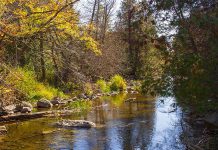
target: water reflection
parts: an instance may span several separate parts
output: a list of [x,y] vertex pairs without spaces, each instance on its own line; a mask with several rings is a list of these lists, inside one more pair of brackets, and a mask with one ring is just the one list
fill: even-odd
[[[9,131],[9,135],[2,139],[3,144],[0,144],[0,149],[38,149],[36,150],[45,149],[54,149],[97,150],[120,150],[143,149],[184,149],[183,145],[178,139],[181,131],[180,126],[178,123],[180,118],[180,109],[178,108],[176,112],[170,113],[163,113],[158,110],[162,109],[159,104],[159,99],[164,99],[170,103],[174,101],[172,98],[159,98],[155,99],[150,97],[146,97],[139,95],[131,95],[121,94],[116,96],[104,98],[93,102],[93,107],[92,111],[79,113],[65,118],[68,119],[86,119],[96,123],[98,127],[87,130],[82,129],[78,130],[74,130],[62,129],[58,130],[52,125],[58,119],[41,119],[33,120],[17,124],[8,125]],[[124,100],[132,97],[137,97],[136,101],[133,103],[125,103]],[[49,134],[42,134],[43,131],[54,130],[56,131]],[[20,148],[22,144],[23,148]]]

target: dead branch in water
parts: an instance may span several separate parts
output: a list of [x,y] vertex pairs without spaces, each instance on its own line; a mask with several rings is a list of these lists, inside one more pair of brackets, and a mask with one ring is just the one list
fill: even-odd
[[72,115],[70,114],[80,111],[78,110],[56,110],[54,111],[48,111],[38,112],[26,114],[16,114],[5,116],[1,116],[0,119],[0,123],[6,123],[19,121],[23,121],[27,120],[40,118],[47,117],[52,117],[61,116]]

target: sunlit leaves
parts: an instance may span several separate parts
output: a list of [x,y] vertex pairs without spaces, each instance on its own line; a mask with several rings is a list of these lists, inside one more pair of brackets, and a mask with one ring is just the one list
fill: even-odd
[[96,42],[92,38],[88,36],[84,36],[81,32],[80,28],[78,24],[79,24],[78,14],[74,10],[71,4],[73,1],[68,2],[64,0],[60,0],[56,1],[52,0],[48,0],[44,1],[40,0],[3,0],[0,4],[0,32],[12,37],[28,37],[36,35],[40,32],[48,32],[54,29],[56,33],[64,38],[67,35],[82,41],[88,50],[89,48],[96,53],[99,53],[98,47]]

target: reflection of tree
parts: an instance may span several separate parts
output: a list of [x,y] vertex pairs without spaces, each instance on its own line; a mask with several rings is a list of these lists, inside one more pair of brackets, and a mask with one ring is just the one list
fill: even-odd
[[54,136],[51,134],[45,135],[44,132],[51,132],[54,130],[55,130],[53,126],[50,125],[51,122],[55,120],[49,120],[46,118],[42,118],[44,119],[40,119],[32,120],[20,123],[12,124],[11,124],[7,126],[8,132],[7,136],[4,137],[4,141],[8,141],[2,144],[0,140],[0,149],[20,149],[22,144],[22,148],[29,149],[48,149],[48,145],[52,143],[50,142],[55,140],[52,139],[58,139],[58,137],[62,136],[59,134],[54,134]]
[[115,96],[111,98],[111,101],[114,106],[118,107],[122,105],[126,97],[126,94],[122,93],[124,94],[120,94]]
[[[107,136],[111,139],[107,141],[107,143],[108,149],[112,148],[123,149],[127,150],[132,149],[136,147],[140,149],[144,149],[148,146],[150,142],[152,137],[151,137],[154,124],[154,107],[155,109],[154,103],[150,102],[148,106],[147,102],[145,103],[129,103],[125,104],[123,103],[119,105],[119,109],[117,110],[113,110],[113,114],[114,120],[110,122],[108,126],[107,125],[105,131],[106,129]],[[149,109],[149,111],[145,110],[145,107]],[[141,121],[145,120],[145,122]],[[122,113],[124,112],[125,114]]]

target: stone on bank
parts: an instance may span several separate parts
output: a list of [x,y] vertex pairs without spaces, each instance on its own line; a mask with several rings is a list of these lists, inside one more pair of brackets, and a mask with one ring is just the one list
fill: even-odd
[[52,108],[53,104],[48,100],[44,99],[42,99],[38,101],[37,104],[37,108]]

